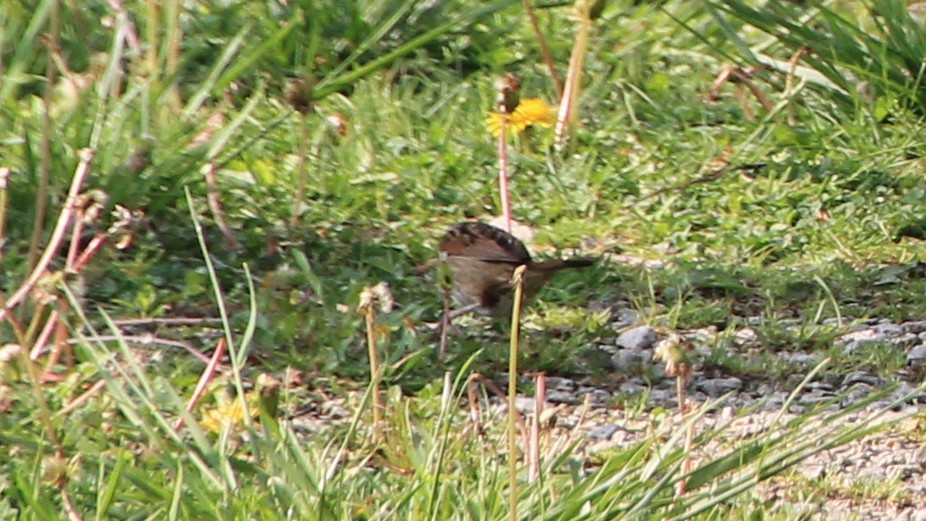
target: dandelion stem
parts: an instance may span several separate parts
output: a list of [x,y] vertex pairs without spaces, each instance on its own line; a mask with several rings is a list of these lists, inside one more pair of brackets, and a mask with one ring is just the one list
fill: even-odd
[[518,503],[517,458],[518,447],[517,420],[518,413],[516,407],[518,368],[518,357],[520,316],[523,292],[522,276],[527,266],[522,265],[515,269],[512,279],[514,290],[511,325],[509,358],[508,407],[509,491],[509,508],[511,521],[517,521]]
[[381,373],[379,359],[379,352],[376,340],[375,321],[375,312],[372,305],[365,307],[364,311],[368,345],[373,407],[373,417],[374,443],[379,443],[382,439],[382,431],[383,413],[384,407],[380,390],[380,383]]
[[507,127],[508,117],[506,114],[502,120],[502,124],[500,129],[498,145],[499,161],[499,189],[502,208],[502,214],[506,231],[511,233],[511,210],[509,194],[508,160],[507,147]]

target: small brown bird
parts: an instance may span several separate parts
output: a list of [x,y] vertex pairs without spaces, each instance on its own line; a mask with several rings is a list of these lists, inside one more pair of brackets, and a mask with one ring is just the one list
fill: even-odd
[[439,242],[440,259],[449,267],[451,294],[459,307],[450,315],[457,316],[476,309],[499,318],[510,317],[513,303],[513,290],[512,277],[515,269],[521,265],[527,266],[523,278],[524,303],[528,303],[554,274],[562,269],[586,267],[595,263],[594,259],[586,258],[560,259],[534,262],[524,244],[508,232],[482,222],[465,222],[454,225]]

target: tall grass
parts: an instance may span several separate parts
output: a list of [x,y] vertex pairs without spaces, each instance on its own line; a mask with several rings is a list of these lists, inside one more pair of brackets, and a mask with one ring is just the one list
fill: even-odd
[[[906,3],[894,0],[875,0],[868,2],[848,2],[843,5],[817,1],[801,4],[779,1],[768,2],[759,7],[752,3],[731,0],[718,2],[705,2],[716,14],[715,20],[724,27],[723,33],[735,39],[736,45],[731,46],[746,63],[760,64],[776,71],[780,77],[793,73],[838,101],[843,109],[873,107],[873,115],[881,120],[897,108],[909,107],[922,114],[926,103],[926,89],[923,84],[923,62],[926,55],[926,32],[920,19],[910,12]],[[761,31],[767,37],[756,40],[743,38],[737,26],[742,23]],[[802,50],[798,69],[788,64],[788,58]]]
[[[517,1],[470,2],[134,3],[41,1],[34,5],[0,2],[0,223],[3,357],[0,361],[0,510],[28,519],[88,518],[212,519],[577,519],[742,517],[763,511],[748,492],[824,450],[866,436],[877,423],[845,426],[846,417],[872,404],[877,395],[834,413],[824,407],[796,417],[781,415],[767,430],[727,448],[728,427],[704,428],[717,403],[687,414],[684,424],[656,413],[638,440],[589,455],[582,428],[545,430],[536,481],[505,442],[505,424],[489,413],[482,434],[459,411],[470,371],[501,367],[494,337],[462,336],[446,368],[431,357],[432,341],[420,324],[433,317],[435,292],[414,273],[414,263],[432,256],[431,231],[464,216],[482,216],[495,210],[493,145],[483,123],[494,73],[517,69],[530,96],[553,93],[532,36],[538,28],[551,35],[549,55],[564,64],[571,46],[567,6],[543,5],[530,25]],[[851,268],[869,261],[907,263],[923,249],[913,241],[922,200],[917,167],[921,29],[894,2],[872,1],[865,28],[821,2],[802,8],[774,1],[766,12],[733,2],[704,2],[682,20],[687,4],[609,6],[588,40],[582,121],[564,158],[549,153],[550,138],[526,132],[512,148],[514,213],[545,228],[541,244],[592,248],[670,264],[664,271],[613,266],[562,278],[527,319],[533,324],[568,324],[548,333],[527,330],[522,367],[599,376],[606,371],[589,362],[602,336],[613,334],[606,317],[625,294],[646,294],[647,319],[694,327],[737,324],[747,314],[807,316],[891,313],[910,318],[926,310],[915,265],[885,284],[883,271],[858,273]],[[749,122],[736,103],[702,101],[711,79],[726,59],[779,66],[799,46],[811,46],[798,72],[815,89],[789,91],[765,116]],[[402,305],[377,317],[382,392],[366,385],[361,317],[352,312],[364,287],[389,281]],[[201,361],[159,346],[212,347],[220,337],[231,349],[231,370],[219,371],[198,410],[188,411]],[[787,329],[775,324],[758,333],[769,351],[832,339],[833,329]],[[850,117],[817,108],[860,107],[870,95],[890,101],[873,117]],[[303,369],[263,395],[256,373],[285,366]],[[800,125],[782,125],[786,107],[801,95]],[[130,331],[119,318],[148,319],[154,330]],[[207,413],[219,411],[230,420],[209,431]],[[755,169],[714,169],[716,164],[763,163]],[[704,29],[712,24],[733,41],[726,46]],[[41,358],[54,346],[62,361],[39,366]],[[689,429],[700,429],[690,453],[682,448]],[[323,129],[328,116],[345,123],[334,133]],[[759,74],[776,94],[782,77]],[[763,31],[758,43],[745,22]],[[65,349],[77,350],[69,367]],[[109,199],[89,197],[99,188]]]

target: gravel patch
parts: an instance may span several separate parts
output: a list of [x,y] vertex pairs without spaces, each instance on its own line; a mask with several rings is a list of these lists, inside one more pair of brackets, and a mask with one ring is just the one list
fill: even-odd
[[[844,374],[832,370],[822,371],[805,383],[808,372],[823,359],[822,350],[815,352],[796,350],[771,353],[763,351],[757,330],[764,318],[752,316],[743,327],[718,332],[715,327],[679,332],[689,348],[694,371],[685,391],[690,408],[718,403],[698,420],[699,433],[723,425],[722,434],[700,449],[705,458],[729,450],[746,439],[762,434],[803,413],[821,409],[831,414],[877,396],[862,409],[837,418],[842,425],[862,427],[868,421],[886,425],[861,439],[820,453],[757,487],[753,493],[769,504],[769,511],[786,519],[847,520],[926,520],[926,445],[920,442],[926,429],[918,425],[926,400],[926,393],[916,392],[926,361],[926,320],[896,324],[886,320],[868,320],[851,323],[833,321],[829,326],[838,334],[831,345],[849,354],[864,349],[866,354],[882,345],[887,349],[902,349],[908,365],[895,374],[879,374],[864,364]],[[547,405],[555,418],[555,429],[586,442],[581,450],[590,455],[614,447],[626,447],[650,435],[660,426],[678,421],[676,379],[667,377],[662,363],[654,360],[654,347],[666,334],[646,325],[639,325],[637,313],[612,309],[612,326],[618,335],[600,340],[599,352],[615,371],[615,380],[607,385],[589,378],[547,377]],[[754,367],[740,375],[711,360],[719,346],[747,360],[772,360],[788,369],[756,374]],[[292,418],[296,429],[305,432],[321,431],[323,420]],[[534,412],[535,398],[524,395],[516,400],[518,410],[526,415]],[[507,404],[493,398],[494,405],[485,413],[486,419],[503,415]],[[321,408],[324,417],[349,416],[346,410],[332,405]],[[780,326],[799,329],[797,321],[783,320]]]
[[[824,406],[827,412],[836,412],[885,391],[892,390],[860,411],[840,418],[849,427],[871,420],[890,425],[851,443],[824,452],[797,464],[793,470],[762,484],[756,492],[785,517],[821,520],[926,520],[926,448],[914,415],[922,414],[926,393],[914,392],[919,381],[917,369],[926,366],[926,320],[896,324],[886,319],[873,319],[842,326],[846,332],[832,342],[848,354],[882,345],[904,349],[908,366],[897,374],[878,374],[863,367],[843,375],[823,372],[801,388],[805,376],[824,358],[819,353],[799,351],[774,353],[780,361],[793,367],[793,373],[779,381],[772,377],[732,375],[704,363],[715,347],[725,340],[712,329],[680,332],[690,342],[697,369],[686,388],[690,402],[699,405],[725,396],[725,408],[705,414],[702,429],[728,421],[720,442],[734,446],[737,441],[762,432],[776,420],[783,421]],[[653,360],[651,346],[661,338],[653,328],[638,325],[600,347],[611,354],[613,364],[619,369],[631,367],[649,377],[625,377],[613,390],[600,392],[611,397],[645,397],[645,409],[662,413],[677,408],[675,380],[664,377],[661,364]],[[630,414],[614,407],[591,414],[577,406],[572,412],[591,419],[586,435],[589,453],[632,444],[651,431],[657,420],[648,412]],[[763,320],[755,316],[749,325],[727,333],[726,348],[741,351],[748,357],[760,337],[755,329]],[[734,411],[752,411],[733,419]],[[784,325],[794,329],[801,325],[796,321]],[[840,327],[835,320],[830,327]]]

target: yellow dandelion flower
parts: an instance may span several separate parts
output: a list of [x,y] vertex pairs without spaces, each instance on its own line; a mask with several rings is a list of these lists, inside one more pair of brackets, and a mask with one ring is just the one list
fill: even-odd
[[535,125],[546,128],[552,127],[555,122],[556,117],[553,110],[543,99],[537,98],[529,98],[521,101],[514,112],[514,118],[520,120],[525,126]]
[[515,114],[508,115],[498,112],[490,112],[486,118],[486,122],[488,129],[493,136],[500,136],[502,124],[507,117],[507,125],[508,131],[516,134],[519,133],[525,129],[527,125],[520,118],[515,118]]
[[204,429],[213,432],[219,432],[223,429],[225,425],[237,425],[243,422],[244,416],[244,409],[240,401],[236,400],[229,404],[217,407],[217,408],[204,411],[201,423]]
[[[244,424],[245,414],[245,410],[243,402],[237,399],[233,399],[226,403],[220,404],[215,408],[205,410],[200,423],[204,429],[213,432],[221,432],[223,428],[227,425],[234,427]],[[252,396],[252,393],[248,393],[247,399],[252,418],[256,418],[258,414],[258,410],[256,400],[256,396]]]
[[531,125],[535,125],[546,128],[551,127],[555,122],[555,114],[550,106],[543,100],[539,98],[528,98],[521,101],[512,114],[507,115],[499,112],[490,112],[486,119],[487,128],[493,136],[499,136],[503,122],[507,116],[507,129],[514,134],[518,134]]

